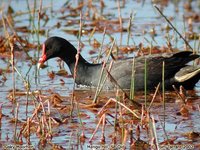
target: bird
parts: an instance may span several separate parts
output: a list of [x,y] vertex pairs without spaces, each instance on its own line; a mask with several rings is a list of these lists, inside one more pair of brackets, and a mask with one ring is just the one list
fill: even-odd
[[[107,74],[106,80],[103,86],[105,90],[106,89],[111,89],[111,90],[116,88],[129,89],[133,86],[135,91],[144,91],[144,89],[149,91],[154,90],[160,82],[164,86],[165,90],[173,90],[173,86],[178,87],[183,86],[187,90],[193,90],[200,77],[200,66],[196,65],[190,65],[189,62],[199,58],[199,55],[194,53],[190,51],[181,51],[173,53],[165,53],[151,54],[142,56],[138,56],[131,58],[122,59],[114,61],[109,71],[109,63],[108,61],[104,67],[104,78]],[[76,62],[77,49],[68,41],[61,37],[56,36],[52,36],[47,39],[42,46],[42,55],[38,62],[38,67],[41,68],[41,65],[45,63],[48,60],[52,58],[58,57],[64,61],[68,66],[70,70],[72,75],[74,75],[74,70]],[[85,85],[91,87],[96,87],[99,85],[99,81],[102,70],[103,63],[99,63],[97,64],[88,62],[87,60],[83,58],[80,53],[76,70],[75,84],[79,85]]]

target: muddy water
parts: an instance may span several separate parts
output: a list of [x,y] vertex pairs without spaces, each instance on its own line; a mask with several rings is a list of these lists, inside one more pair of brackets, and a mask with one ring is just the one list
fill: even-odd
[[[103,29],[105,25],[108,29],[108,33],[105,38],[103,50],[110,46],[110,37],[115,38],[117,45],[123,47],[127,46],[128,32],[125,31],[128,27],[131,12],[133,16],[129,46],[138,46],[141,42],[144,47],[154,46],[167,47],[167,39],[170,39],[172,46],[180,50],[185,50],[185,44],[174,31],[170,30],[168,35],[166,32],[167,23],[154,7],[150,1],[133,1],[129,0],[124,3],[120,1],[120,12],[123,23],[124,32],[120,33],[120,27],[119,23],[111,23],[108,21],[118,21],[119,17],[119,11],[117,1],[104,1],[105,7],[101,9],[101,5],[99,1],[94,2],[90,6],[88,1],[84,1],[84,6],[82,7],[84,28],[86,34],[82,35],[81,40],[84,45],[82,48],[81,54],[90,62],[95,61],[98,54],[99,48],[94,48],[89,42],[90,35],[95,25],[91,25],[95,19],[100,18],[96,31],[92,37],[93,42],[95,38],[101,43],[103,36]],[[197,83],[195,90],[188,94],[188,99],[192,101],[189,110],[189,115],[185,116],[179,115],[181,103],[177,101],[179,96],[172,96],[166,97],[167,101],[165,116],[165,134],[163,128],[163,111],[161,102],[156,102],[152,107],[152,114],[157,121],[156,126],[158,140],[160,143],[167,139],[176,139],[173,143],[188,144],[198,146],[200,142],[199,137],[192,139],[187,136],[189,132],[200,133],[200,128],[199,97],[200,83]],[[60,70],[57,59],[48,60],[48,67],[38,71],[35,64],[33,66],[31,60],[28,60],[22,46],[21,50],[15,52],[15,66],[23,77],[15,72],[15,88],[23,93],[28,91],[24,85],[22,77],[26,80],[30,82],[30,92],[40,91],[43,96],[48,96],[53,93],[57,93],[63,96],[63,105],[70,107],[71,95],[74,86],[73,80],[70,76],[66,77],[55,75],[54,79],[49,78],[48,72],[56,72]],[[64,6],[65,0],[53,1],[42,0],[42,10],[49,18],[48,22],[41,20],[40,25],[40,29],[45,31],[45,35],[40,35],[38,39],[36,34],[32,34],[29,32],[16,31],[18,35],[36,45],[45,41],[47,35],[51,36],[55,35],[63,37],[67,39],[77,47],[77,36],[68,31],[78,32],[79,28],[79,18],[78,1],[70,1]],[[56,144],[65,148],[73,147],[75,149],[89,149],[89,140],[98,123],[99,118],[96,117],[97,110],[85,109],[81,109],[82,116],[81,118],[84,128],[81,126],[76,110],[73,119],[70,120],[70,116],[69,111],[62,113],[58,112],[57,108],[51,107],[52,117],[67,119],[71,121],[52,127],[53,137],[50,143]],[[8,97],[10,92],[13,88],[13,80],[12,69],[9,62],[10,54],[1,53],[0,58],[0,69],[5,70],[0,77],[0,102],[2,105],[2,113],[0,137],[1,145],[9,144],[14,145],[14,140],[13,140],[15,125],[12,121],[13,115],[13,104]],[[192,12],[185,8],[188,6],[185,1],[174,1],[170,2],[166,1],[156,3],[158,7],[163,9],[163,13],[169,18],[182,35],[190,30],[189,25],[190,21],[183,19],[183,16],[192,16],[193,12],[200,13],[199,4],[198,0],[191,1]],[[30,20],[30,15],[28,9],[27,1],[23,0],[13,0],[9,2],[5,0],[0,2],[2,13],[6,16],[9,5],[13,9],[14,23],[15,28],[27,26],[29,30],[33,30]],[[32,116],[35,106],[33,98],[29,95],[28,98],[28,108],[26,108],[27,95],[17,95],[16,99],[19,105],[17,130],[18,134],[27,118]],[[94,96],[95,89],[76,86],[76,100],[82,103],[91,103]],[[105,132],[106,139],[105,146],[109,145],[113,141],[112,137],[115,133],[118,137],[116,143],[120,144],[122,140],[121,133],[115,131],[113,126],[114,120],[111,116],[106,116],[111,123],[107,124]],[[41,146],[39,142],[40,140],[36,134],[31,134],[30,139],[30,144],[37,149]],[[27,53],[36,60],[41,53],[31,47]],[[116,91],[109,91],[100,96],[105,101],[111,97],[115,97]],[[94,144],[101,145],[100,141],[101,137],[101,129],[99,129],[93,141]],[[199,33],[200,21],[192,21],[193,32]],[[198,50],[199,40],[192,40],[189,42],[193,49]],[[86,142],[80,142],[78,136],[85,130]],[[143,140],[148,142],[149,138],[143,129],[140,136]],[[0,29],[1,34],[4,38],[5,31],[1,22]],[[33,11],[34,1],[29,1],[29,8]],[[137,124],[127,125],[135,132]],[[34,22],[37,29],[38,23],[37,14],[36,12]],[[121,54],[126,57],[130,57],[135,55],[135,53]],[[144,95],[136,98],[144,103]],[[126,147],[130,147],[130,140],[127,140]],[[40,4],[38,0],[35,7],[39,9]],[[74,11],[67,6],[73,7],[78,10]],[[24,145],[26,145],[26,138],[23,137]],[[95,50],[95,53],[91,55],[91,50]],[[70,73],[66,65],[63,67]],[[107,21],[102,21],[104,16]],[[111,108],[111,112],[114,112],[114,108]],[[20,13],[25,13],[22,15],[16,15]],[[10,28],[8,33],[12,34]],[[6,82],[2,79],[6,77]],[[149,100],[153,97],[151,94]]]

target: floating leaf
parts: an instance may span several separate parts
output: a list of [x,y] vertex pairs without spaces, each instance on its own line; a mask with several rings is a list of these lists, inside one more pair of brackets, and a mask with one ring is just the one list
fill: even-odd
[[62,69],[60,70],[56,73],[57,74],[55,75],[62,76],[66,77],[68,74],[68,72],[66,70]]

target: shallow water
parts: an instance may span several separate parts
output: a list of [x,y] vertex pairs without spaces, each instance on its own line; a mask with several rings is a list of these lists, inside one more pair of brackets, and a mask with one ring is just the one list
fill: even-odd
[[[181,104],[174,102],[179,98],[175,95],[173,100],[166,98],[166,105],[165,130],[167,135],[164,133],[160,122],[163,122],[163,110],[161,102],[156,102],[151,110],[152,114],[157,121],[156,125],[158,141],[162,142],[167,139],[177,138],[174,143],[189,144],[194,145],[199,148],[200,138],[190,139],[182,134],[193,131],[199,133],[200,129],[199,96],[200,82],[198,82],[194,91],[187,95],[192,101],[193,108],[189,108],[189,116],[185,117],[177,114],[180,109]],[[167,41],[165,28],[167,23],[161,16],[153,6],[152,2],[148,1],[137,1],[127,0],[121,10],[121,16],[123,19],[123,28],[127,29],[131,11],[135,15],[132,22],[131,31],[131,35],[129,43],[130,46],[138,46],[141,42],[146,48],[150,45],[163,47],[167,47]],[[53,93],[57,93],[64,97],[64,105],[70,106],[71,95],[73,91],[74,83],[72,77],[65,77],[56,75],[54,79],[50,79],[47,73],[52,71],[56,72],[60,70],[57,59],[52,59],[48,61],[48,67],[38,71],[31,61],[27,59],[27,55],[22,51],[16,51],[15,66],[26,80],[30,81],[30,91],[41,90],[43,96],[48,96]],[[104,2],[105,6],[100,14],[101,8],[99,1],[92,2],[93,6],[89,9],[88,5],[84,5],[82,9],[83,13],[83,23],[88,26],[83,28],[89,34],[83,34],[81,40],[84,45],[80,53],[90,62],[95,61],[98,54],[99,48],[94,48],[89,42],[89,37],[94,26],[92,18],[85,15],[88,11],[90,16],[95,15],[107,18],[108,23],[100,21],[97,31],[93,34],[92,41],[96,39],[101,43],[103,36],[103,27],[107,26],[109,34],[116,40],[116,44],[123,47],[127,46],[128,32],[119,32],[119,24],[110,23],[109,21],[117,21],[119,17],[117,2],[113,0]],[[53,113],[51,115],[58,118],[66,118],[70,122],[61,124],[52,128],[53,132],[53,137],[51,142],[64,148],[85,149],[89,148],[89,139],[98,123],[99,118],[96,115],[100,108],[96,110],[86,109],[80,109],[82,115],[81,119],[83,123],[84,129],[81,125],[76,110],[72,120],[69,119],[69,112],[59,113],[56,108],[51,107]],[[79,15],[73,17],[69,15],[73,12],[68,8],[63,6],[66,1],[62,0],[42,0],[42,11],[49,17],[49,21],[44,25],[45,21],[41,20],[41,27],[46,33],[39,36],[39,44],[43,43],[47,35],[50,36],[56,35],[68,39],[76,48],[78,43],[77,36],[66,31],[79,31]],[[9,91],[13,89],[12,73],[3,73],[7,80],[2,82],[3,76],[0,76],[0,102],[2,105],[2,113],[0,137],[1,145],[15,144],[13,138],[14,134],[15,124],[10,121],[13,117],[12,109],[13,105],[8,98]],[[191,13],[184,8],[186,1],[163,1],[166,5],[157,2],[157,7],[163,7],[163,13],[169,18],[173,18],[172,22],[182,35],[188,29],[188,21],[183,19],[183,15],[189,16]],[[35,107],[31,95],[29,98],[28,112],[26,116],[26,103],[27,97],[24,95],[16,97],[19,104],[19,110],[18,117],[20,121],[17,126],[17,131],[19,132],[27,118],[32,116]],[[101,127],[97,132],[92,143],[98,146],[109,146],[112,142],[112,135],[117,134],[117,144],[120,144],[122,140],[121,133],[113,130],[114,119],[109,116],[106,117],[112,124],[107,124],[105,132],[106,136],[106,140],[105,144],[100,143],[101,135]],[[9,1],[4,0],[0,1],[2,13],[6,16],[9,4],[14,11],[13,16],[20,12],[27,12],[27,1],[23,0],[15,0]],[[76,100],[81,103],[91,103],[95,93],[95,89],[76,86]],[[31,30],[34,28],[30,24],[30,15],[27,13],[23,15],[19,15],[14,18],[14,28],[26,26]],[[185,49],[184,41],[173,31],[169,31],[169,38],[173,47],[181,50]],[[18,31],[17,34],[32,43],[37,44],[37,35],[29,32],[22,32]],[[15,88],[23,92],[27,92],[22,79],[15,71]],[[9,65],[9,61],[10,55],[6,56],[0,53],[0,69],[6,70]],[[40,145],[38,136],[35,134],[31,134],[30,139],[31,143],[34,147],[39,149]],[[116,91],[108,91],[99,96],[106,101],[111,97],[115,97]],[[195,0],[191,2],[192,9],[198,14],[200,13],[199,2]],[[28,54],[37,60],[41,52],[38,53],[36,49],[29,49]],[[199,51],[198,46],[200,42],[196,39],[189,42],[193,49]],[[110,37],[106,34],[103,48],[105,49],[110,46]],[[199,33],[200,22],[193,22],[193,31]],[[146,135],[145,129],[141,129],[141,139],[148,142],[148,135]],[[79,135],[85,130],[85,142],[79,141]],[[71,7],[77,7],[79,1],[69,1]],[[131,125],[125,126],[132,128],[134,137],[137,124]],[[5,36],[5,31],[1,22],[0,29],[1,36]],[[136,99],[140,102],[144,102],[144,96],[139,95]],[[134,51],[133,53],[123,54],[123,56],[128,57],[136,56]],[[152,37],[150,33],[153,28],[157,35]],[[28,3],[33,10],[34,0]],[[130,147],[130,140],[127,140],[126,147]],[[35,25],[37,29],[37,14],[36,12]],[[114,115],[114,106],[109,109]],[[39,0],[36,5],[37,10],[40,5]],[[96,51],[93,55],[89,54],[92,50]],[[65,69],[69,72],[68,66],[64,65]],[[24,144],[26,145],[26,138],[23,137]],[[60,28],[54,27],[60,23]],[[9,33],[12,34],[12,32],[9,28]],[[149,100],[153,97],[151,94]],[[10,66],[8,70],[12,70]],[[3,18],[1,13],[0,18]],[[122,0],[120,3],[122,7]]]

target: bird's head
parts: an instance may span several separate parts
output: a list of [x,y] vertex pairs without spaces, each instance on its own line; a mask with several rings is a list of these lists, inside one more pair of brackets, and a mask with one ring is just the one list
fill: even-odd
[[75,58],[75,54],[76,56],[77,51],[73,45],[63,38],[59,37],[49,37],[42,45],[42,55],[39,60],[38,65],[39,68],[48,60],[52,58],[58,57],[65,61],[67,63],[73,61]]

